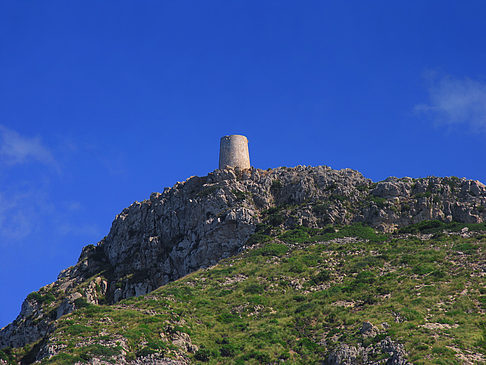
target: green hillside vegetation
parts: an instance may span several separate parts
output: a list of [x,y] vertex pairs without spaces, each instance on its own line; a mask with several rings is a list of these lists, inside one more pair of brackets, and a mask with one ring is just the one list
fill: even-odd
[[[341,344],[369,346],[388,337],[404,345],[410,361],[416,364],[461,364],[467,359],[472,361],[486,353],[486,286],[485,281],[486,237],[479,232],[463,238],[458,232],[467,225],[424,222],[407,228],[394,235],[380,235],[368,227],[354,226],[313,229],[300,227],[271,236],[263,225],[251,240],[253,248],[208,269],[198,271],[142,297],[132,298],[111,306],[88,305],[58,320],[56,332],[50,337],[49,344],[60,349],[59,354],[41,363],[68,364],[86,361],[94,356],[113,363],[121,356],[128,360],[152,354],[175,358],[182,357],[196,363],[223,364],[293,363],[305,364],[323,361],[330,352]],[[32,347],[19,350],[0,351],[0,359],[28,358]],[[364,338],[358,331],[366,320],[381,330],[373,337]],[[470,225],[469,230],[486,230],[485,225]],[[384,358],[385,354],[376,354],[376,361]]]

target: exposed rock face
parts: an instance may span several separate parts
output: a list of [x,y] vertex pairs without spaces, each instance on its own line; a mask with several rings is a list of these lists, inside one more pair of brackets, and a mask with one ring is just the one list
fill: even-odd
[[256,228],[269,214],[269,208],[283,207],[274,223],[286,228],[298,226],[320,227],[330,224],[346,224],[361,222],[386,231],[428,219],[465,222],[483,222],[486,218],[486,187],[479,182],[464,179],[431,177],[422,179],[390,178],[376,184],[351,169],[335,170],[325,166],[298,168],[280,168],[269,170],[249,169],[245,170],[233,169],[217,170],[204,177],[193,177],[159,193],[153,193],[148,200],[134,203],[116,216],[109,234],[95,246],[89,245],[84,248],[77,264],[61,272],[56,282],[41,289],[36,298],[27,298],[18,319],[0,331],[0,348],[21,346],[39,339],[51,330],[53,321],[87,302],[111,304],[127,297],[142,295],[198,269],[215,264],[221,259],[235,254],[245,248],[245,244]]

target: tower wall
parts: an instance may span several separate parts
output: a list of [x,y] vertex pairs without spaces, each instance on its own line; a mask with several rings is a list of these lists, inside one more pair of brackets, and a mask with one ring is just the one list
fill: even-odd
[[238,167],[244,169],[250,168],[250,164],[248,144],[248,140],[245,136],[239,135],[230,135],[228,136],[223,136],[220,141],[219,169],[223,169],[227,166],[234,167]]

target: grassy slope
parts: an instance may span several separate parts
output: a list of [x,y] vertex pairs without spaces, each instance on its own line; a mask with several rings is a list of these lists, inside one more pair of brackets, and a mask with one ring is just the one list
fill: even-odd
[[[167,357],[182,355],[194,362],[205,361],[212,363],[262,363],[285,359],[290,363],[311,363],[321,360],[339,343],[368,345],[387,336],[404,345],[412,363],[454,364],[463,362],[466,357],[486,353],[486,286],[483,266],[486,258],[486,237],[479,235],[467,239],[457,234],[447,235],[437,234],[432,238],[423,240],[415,236],[377,236],[369,227],[344,227],[340,231],[299,229],[285,233],[235,257],[227,259],[210,269],[198,271],[142,297],[128,299],[112,306],[88,306],[60,319],[51,344],[66,347],[47,363],[71,363],[96,356],[116,362],[114,356],[124,356],[129,359],[152,353],[165,353]],[[199,349],[195,354],[185,351],[171,342],[175,335],[186,333]],[[363,321],[369,321],[383,330],[378,336],[364,340],[358,333]],[[362,239],[305,243],[309,241],[320,241],[351,235]],[[410,230],[439,232],[443,227],[429,228],[430,224]],[[390,325],[385,331],[381,325],[384,321]]]

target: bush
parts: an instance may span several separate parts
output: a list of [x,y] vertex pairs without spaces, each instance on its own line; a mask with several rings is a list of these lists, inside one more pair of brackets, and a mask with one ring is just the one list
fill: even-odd
[[432,353],[437,355],[446,356],[455,356],[455,351],[446,347],[440,346],[434,346],[432,349]]
[[321,215],[325,214],[328,210],[329,208],[329,204],[317,204],[312,207],[312,211],[317,215]]
[[409,233],[413,234],[417,233],[430,234],[435,234],[440,233],[443,231],[457,232],[466,227],[471,231],[481,231],[486,230],[486,224],[482,223],[468,224],[456,222],[449,222],[445,223],[438,220],[426,220],[400,229],[398,233]]
[[236,354],[237,350],[234,345],[228,344],[223,344],[221,348],[220,349],[220,355],[223,357],[232,357]]
[[387,200],[384,198],[372,195],[370,195],[369,198],[370,201],[375,203],[378,207],[383,208],[387,205],[386,204]]
[[305,271],[305,267],[303,263],[296,257],[292,257],[287,260],[288,264],[288,270],[293,273],[301,273]]
[[145,347],[136,352],[136,357],[144,357],[158,352],[156,350],[149,347]]
[[454,250],[462,252],[466,254],[470,254],[474,253],[477,249],[477,245],[476,245],[473,243],[469,242],[465,242],[465,243],[458,244],[454,246]]
[[295,309],[295,313],[297,314],[299,313],[312,311],[313,309],[317,307],[317,304],[313,302],[309,303],[305,303],[299,306]]
[[217,320],[222,323],[227,323],[225,324],[231,323],[236,321],[240,321],[242,319],[236,314],[234,314],[226,312],[227,313],[223,313],[217,317]]
[[94,331],[92,328],[84,325],[78,324],[74,324],[65,328],[65,332],[71,335],[76,336],[82,335],[86,335]]
[[12,351],[11,348],[5,348],[2,350],[0,350],[0,360],[2,360],[6,363],[8,364],[12,364],[15,363],[14,359],[12,355]]
[[266,220],[268,224],[275,227],[280,225],[284,223],[285,219],[286,218],[282,215],[277,213],[275,214],[273,214],[267,217]]
[[415,198],[417,199],[422,198],[427,198],[431,197],[432,193],[428,191],[426,192],[424,192],[415,194]]
[[48,292],[43,294],[39,292],[31,292],[27,297],[27,299],[32,300],[34,300],[41,304],[44,303],[48,304],[49,303],[53,302],[56,298],[55,297],[52,293]]
[[245,200],[248,193],[246,193],[235,189],[231,191],[235,196],[237,201],[240,202]]
[[372,284],[376,280],[376,276],[373,272],[367,271],[363,271],[357,274],[355,281],[358,283]]
[[242,362],[238,362],[243,364],[247,362],[251,359],[255,359],[258,363],[269,363],[271,359],[269,355],[265,353],[257,351],[254,350],[238,359]]
[[208,349],[200,348],[195,354],[195,359],[199,361],[208,362],[210,359],[212,354],[210,350]]
[[86,300],[85,298],[79,298],[74,301],[74,303],[76,308],[82,308],[90,306],[90,305]]
[[115,356],[121,353],[121,347],[117,346],[118,347],[109,347],[98,344],[94,344],[84,347],[80,348],[81,353],[80,356],[83,360],[90,360],[95,356],[99,356],[103,357],[108,358]]
[[261,233],[253,233],[255,234],[251,235],[247,242],[248,245],[252,245],[258,243],[263,243],[267,242],[271,240],[271,237],[268,235]]
[[276,179],[274,181],[273,179],[271,186],[271,190],[278,191],[282,188],[282,184],[280,180]]
[[436,269],[435,268],[432,264],[428,264],[426,263],[424,264],[420,264],[414,267],[412,271],[414,272],[412,273],[419,275],[424,275],[432,272]]
[[264,291],[264,287],[261,285],[255,283],[249,285],[244,288],[244,292],[246,293],[253,294],[262,294]]
[[290,230],[282,234],[279,238],[288,243],[297,243],[306,242],[310,241],[310,235],[308,232],[308,228],[302,226],[295,229],[291,230]]
[[330,279],[330,275],[329,271],[325,270],[322,270],[317,274],[311,277],[311,281],[316,285],[318,285],[329,280]]
[[445,228],[445,223],[442,222],[438,220],[427,220],[429,221],[424,221],[405,227],[400,229],[399,232],[402,233],[437,233],[441,231]]
[[288,252],[288,248],[287,246],[283,244],[273,243],[269,243],[258,249],[254,250],[252,254],[255,256],[261,255],[262,256],[282,256]]

